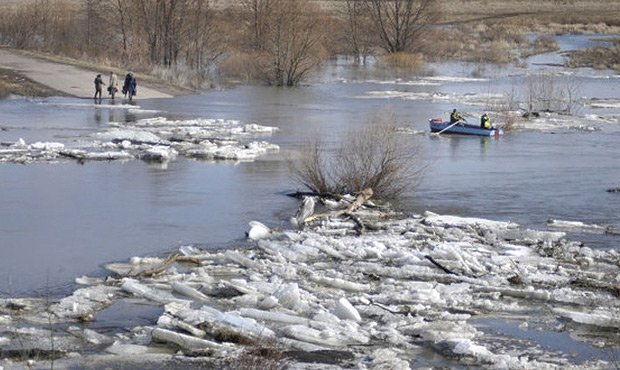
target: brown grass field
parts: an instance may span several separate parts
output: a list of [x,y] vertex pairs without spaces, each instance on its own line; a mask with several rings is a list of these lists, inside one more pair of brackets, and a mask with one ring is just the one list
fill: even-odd
[[[444,23],[474,22],[508,22],[512,24],[530,24],[546,25],[560,24],[571,25],[581,24],[590,25],[602,23],[612,26],[620,27],[620,1],[616,0],[440,0],[443,16]],[[325,9],[334,10],[340,8],[345,0],[310,0],[318,3]],[[23,5],[37,0],[0,0],[0,8],[6,6]],[[238,2],[234,0],[211,0],[211,4],[217,8],[226,8]],[[66,0],[77,4],[84,3],[80,0]]]
[[[602,23],[612,26],[620,27],[620,1],[613,0],[510,0],[441,0],[440,4],[443,12],[443,23],[484,22],[505,22],[517,25],[537,25],[541,27],[545,25],[553,26],[554,24],[575,25],[581,24],[588,25]],[[315,0],[328,9],[335,9],[341,6],[343,0]],[[226,2],[221,0],[220,3]]]

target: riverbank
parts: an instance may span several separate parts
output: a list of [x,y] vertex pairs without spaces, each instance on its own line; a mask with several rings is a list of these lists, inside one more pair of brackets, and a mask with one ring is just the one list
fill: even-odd
[[[15,91],[18,95],[33,96],[72,96],[82,98],[92,98],[94,91],[94,79],[97,74],[102,74],[105,83],[107,83],[109,72],[114,71],[118,75],[121,82],[126,71],[122,71],[109,67],[89,64],[77,61],[41,53],[36,53],[6,48],[0,48],[0,67],[7,77],[3,78],[4,82],[4,88],[0,87],[0,90],[9,91]],[[135,74],[138,81],[138,99],[147,99],[170,98],[176,95],[180,95],[190,91],[167,84],[152,77],[140,74]]]
[[0,68],[0,99],[4,99],[10,95],[16,95],[28,97],[37,97],[64,96],[63,92],[55,90],[34,81],[28,78],[24,75],[12,69]]
[[[132,257],[128,262],[107,264],[109,276],[101,278],[80,277],[75,281],[83,287],[55,303],[38,298],[0,299],[0,365],[7,369],[25,366],[64,368],[95,368],[103,363],[128,364],[138,358],[142,364],[158,362],[174,368],[254,368],[249,365],[260,363],[266,368],[314,369],[318,368],[407,369],[411,367],[456,366],[476,366],[484,368],[530,368],[595,369],[617,365],[620,321],[618,252],[587,249],[582,243],[566,240],[564,232],[527,230],[514,223],[439,215],[432,213],[404,215],[368,203],[349,218],[319,217],[302,229],[272,229],[256,221],[250,222],[249,241],[255,248],[240,247],[216,251],[185,245],[169,257]],[[123,321],[133,326],[113,332],[106,320],[114,308],[125,307]],[[338,203],[326,202],[326,213],[349,206],[350,200]],[[556,343],[543,338],[551,336],[564,339]],[[497,327],[511,327],[515,330],[496,331]],[[488,327],[494,319],[504,324]]]

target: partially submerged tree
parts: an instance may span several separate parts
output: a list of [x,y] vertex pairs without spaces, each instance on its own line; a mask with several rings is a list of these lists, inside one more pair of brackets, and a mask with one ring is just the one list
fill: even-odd
[[343,27],[342,36],[344,47],[344,51],[364,60],[365,57],[370,54],[372,50],[371,33],[372,24],[368,16],[367,8],[363,1],[355,0],[345,0],[342,11]]
[[262,65],[265,80],[270,84],[278,86],[295,86],[315,67],[321,63],[325,56],[322,41],[327,32],[322,23],[322,12],[319,7],[304,0],[276,0],[274,7],[267,20],[266,34],[258,60]]
[[390,53],[409,51],[416,51],[422,46],[423,36],[423,32],[433,23],[439,19],[440,14],[437,0],[360,0],[364,5],[373,25],[375,34],[378,40],[378,46]]
[[368,188],[372,189],[376,197],[384,199],[396,198],[407,189],[412,189],[420,180],[424,167],[411,137],[403,136],[397,128],[393,114],[388,114],[381,117],[375,117],[367,121],[362,127],[348,131],[334,152],[327,150],[323,141],[316,135],[303,145],[299,160],[292,164],[292,176],[311,191],[320,195],[339,194],[354,194]]

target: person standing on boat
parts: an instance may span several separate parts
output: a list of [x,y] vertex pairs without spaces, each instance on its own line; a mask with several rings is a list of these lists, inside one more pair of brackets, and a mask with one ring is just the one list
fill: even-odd
[[452,124],[457,122],[458,121],[463,120],[463,118],[461,114],[456,111],[458,110],[454,109],[450,115],[450,123]]
[[481,117],[480,126],[483,130],[484,129],[490,130],[492,127],[490,119],[487,114],[488,113],[484,113]]

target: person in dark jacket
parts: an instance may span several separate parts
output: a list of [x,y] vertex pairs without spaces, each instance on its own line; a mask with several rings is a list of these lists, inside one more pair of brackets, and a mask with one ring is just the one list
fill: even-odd
[[137,81],[133,73],[129,72],[125,77],[125,78],[122,90],[124,96],[129,98],[129,101],[132,101],[133,97],[137,95]]
[[137,81],[135,77],[136,76],[131,75],[131,79],[130,80],[128,89],[129,101],[132,101],[133,97],[137,95]]
[[463,119],[462,115],[459,113],[458,113],[456,109],[453,109],[452,113],[450,115],[450,123],[452,124]]
[[126,98],[129,91],[129,86],[131,82],[132,77],[132,73],[130,72],[128,73],[127,73],[125,77],[124,82],[122,89],[122,93],[123,93],[125,98]]
[[94,81],[95,87],[95,93],[94,98],[96,101],[98,96],[100,101],[102,98],[102,93],[103,85],[105,85],[101,76],[101,74],[98,74],[95,79]]

